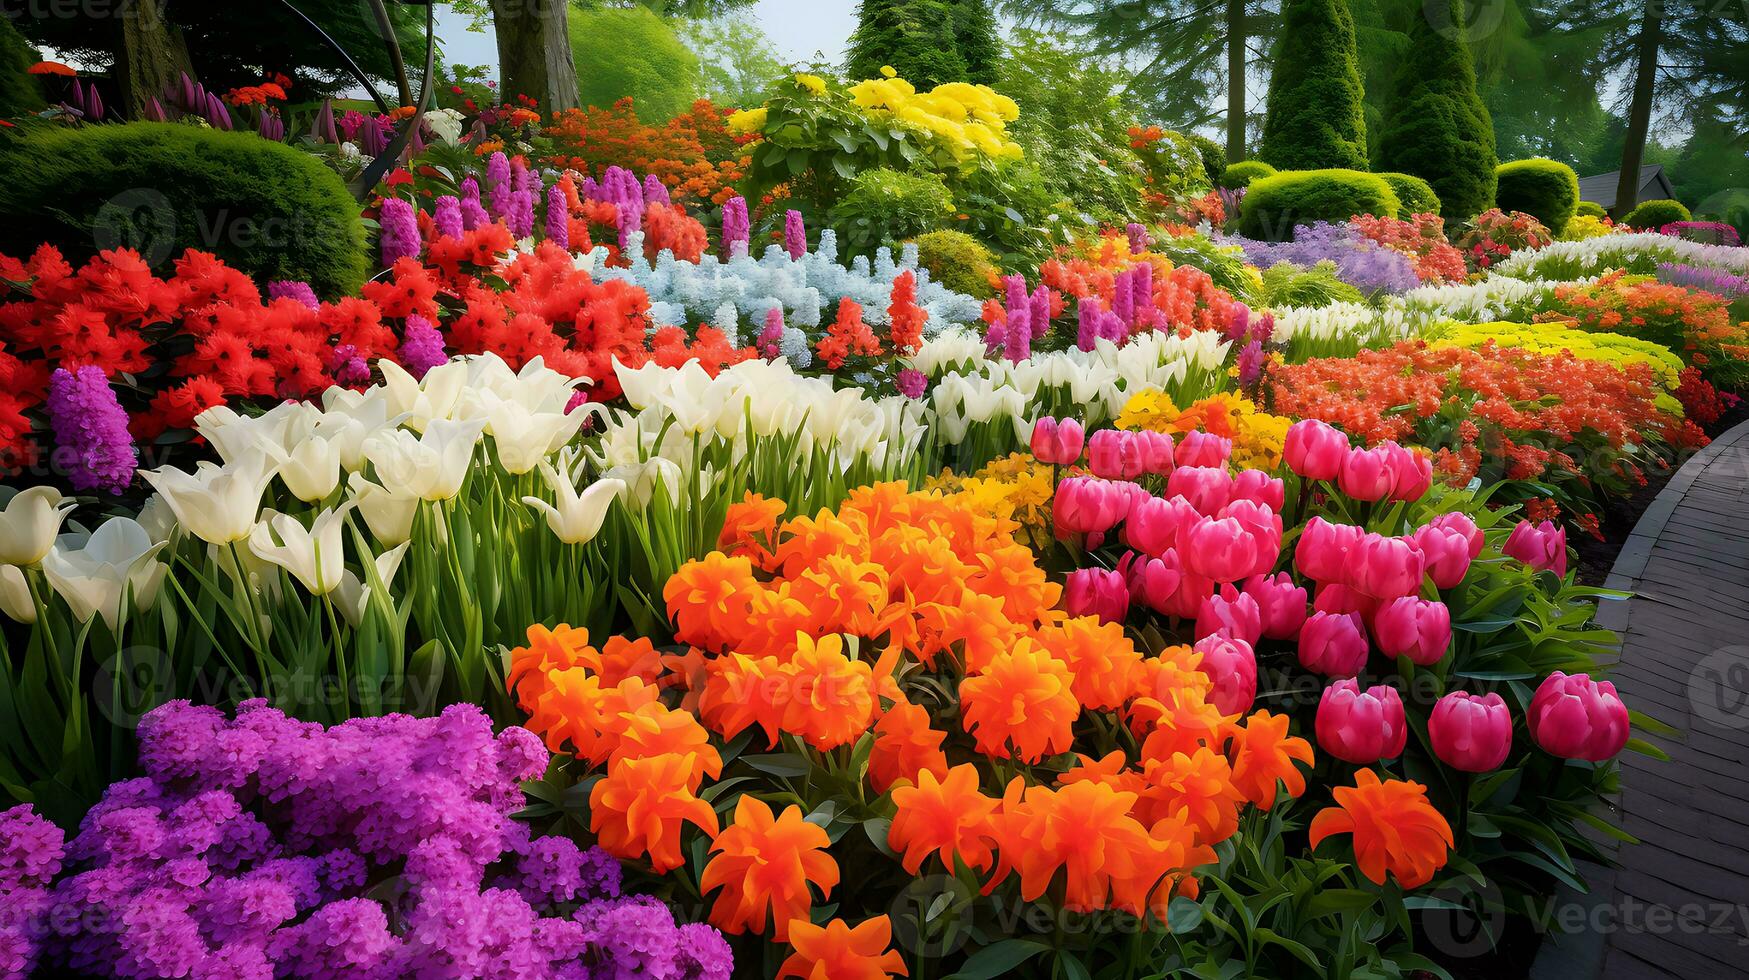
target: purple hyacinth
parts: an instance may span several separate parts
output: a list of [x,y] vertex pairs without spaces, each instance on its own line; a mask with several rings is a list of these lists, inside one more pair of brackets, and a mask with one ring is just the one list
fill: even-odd
[[416,214],[411,204],[399,198],[386,198],[383,203],[379,215],[381,260],[384,267],[389,267],[402,258],[418,258],[422,246]]
[[432,214],[434,230],[439,237],[459,238],[465,229],[460,198],[450,195],[437,197]]
[[1032,341],[1031,312],[1029,304],[1025,304],[1009,312],[1004,346],[1004,354],[1011,362],[1018,362],[1030,358]]
[[1236,343],[1244,339],[1249,333],[1251,311],[1247,305],[1242,302],[1234,302],[1229,310],[1228,321],[1225,331],[1225,337],[1228,341]]
[[1142,262],[1131,267],[1128,273],[1130,280],[1130,296],[1134,311],[1135,322],[1138,327],[1149,328],[1155,325],[1156,313],[1153,296],[1153,267],[1150,263]]
[[546,239],[564,249],[569,249],[569,212],[566,198],[562,187],[555,185],[546,189],[545,232]]
[[59,367],[50,378],[47,396],[47,411],[56,442],[55,463],[65,466],[74,490],[101,489],[119,494],[131,484],[137,464],[137,453],[128,425],[128,413],[122,409],[102,369],[91,364],[72,371]]
[[770,360],[775,360],[781,356],[781,346],[785,325],[782,307],[773,307],[767,311],[762,330],[755,343],[761,357]]
[[1709,292],[1722,297],[1728,301],[1749,298],[1749,275],[1734,275],[1721,269],[1703,266],[1667,262],[1659,264],[1657,277],[1661,282]]
[[417,314],[407,317],[402,343],[398,352],[399,365],[416,378],[422,378],[431,368],[444,364],[448,359],[441,334],[430,320]]
[[1253,340],[1244,347],[1237,360],[1238,379],[1242,388],[1249,388],[1255,384],[1261,376],[1265,359],[1261,342]]
[[722,236],[725,255],[734,255],[737,245],[750,245],[751,231],[750,219],[746,200],[740,196],[733,196],[724,203],[722,215]]
[[785,227],[785,250],[792,260],[800,260],[808,251],[806,230],[802,213],[797,210],[791,209],[786,212]]
[[1125,325],[1133,325],[1135,320],[1135,307],[1132,277],[1121,273],[1114,277],[1114,291],[1110,309]]
[[526,190],[511,191],[509,212],[504,216],[511,233],[518,239],[530,237],[533,233],[534,223],[535,196],[534,192]]
[[927,377],[919,370],[912,368],[907,368],[898,372],[895,378],[896,389],[907,398],[917,399],[922,397],[927,387]]
[[268,294],[270,299],[289,298],[294,299],[312,309],[320,309],[320,303],[310,284],[302,281],[290,281],[283,280],[268,282]]
[[532,190],[537,177],[529,167],[524,159],[519,157],[510,161],[511,171],[511,179],[513,191]]
[[486,189],[488,196],[487,204],[493,217],[499,219],[504,218],[510,206],[510,196],[514,190],[511,181],[511,171],[508,157],[501,151],[496,151],[489,158],[486,173]]
[[646,204],[651,203],[659,203],[665,205],[672,205],[671,197],[667,188],[654,173],[646,175],[643,185],[643,193]]
[[1097,299],[1090,296],[1080,299],[1077,309],[1077,347],[1083,351],[1091,351],[1095,349],[1097,340],[1102,334],[1103,326],[1102,321],[1104,312]]
[[339,344],[332,349],[329,359],[329,370],[337,384],[348,386],[362,385],[370,380],[370,368],[354,344]]
[[1032,330],[1031,339],[1035,341],[1041,338],[1049,331],[1051,324],[1051,297],[1049,288],[1042,284],[1032,294],[1030,300],[1030,319]]
[[1134,254],[1140,254],[1146,251],[1151,244],[1151,238],[1144,224],[1132,222],[1126,225],[1126,231],[1130,252]]

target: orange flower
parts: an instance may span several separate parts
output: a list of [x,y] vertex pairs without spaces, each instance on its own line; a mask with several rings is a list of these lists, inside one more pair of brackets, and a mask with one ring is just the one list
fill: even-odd
[[870,664],[849,659],[845,654],[843,637],[835,633],[817,640],[799,633],[795,636],[797,649],[782,673],[793,682],[782,687],[784,730],[800,735],[812,747],[824,751],[854,742],[868,730],[877,709]]
[[1011,650],[993,657],[985,672],[965,679],[960,686],[962,725],[975,736],[977,750],[989,756],[1013,756],[1032,764],[1049,755],[1068,751],[1073,739],[1072,726],[1081,709],[1072,690],[1072,676],[1068,667],[1025,638]]
[[1060,869],[1065,875],[1064,906],[1073,911],[1091,911],[1112,906],[1111,890],[1115,881],[1127,890],[1129,898],[1147,895],[1168,869],[1159,862],[1161,852],[1143,825],[1130,813],[1137,797],[1097,782],[1079,782],[1054,790],[1037,786],[1023,788],[1019,777],[1011,782],[993,822],[999,855],[997,869],[985,888],[986,894],[1016,869],[1021,876],[1020,897],[1029,903],[1043,895]]
[[[599,660],[590,644],[587,629],[561,625],[552,630],[536,623],[527,629],[528,646],[514,648],[510,654],[511,664],[507,677],[507,690],[514,692],[522,680],[533,675],[535,686],[544,685],[544,676],[553,672],[577,666],[599,669]],[[523,707],[528,708],[532,699],[525,693],[522,700]]]
[[768,744],[777,744],[782,726],[782,709],[777,699],[777,688],[787,683],[775,658],[753,658],[736,652],[706,662],[707,675],[699,702],[700,717],[724,739],[733,739],[751,725],[758,724],[764,731]]
[[1278,784],[1284,785],[1290,798],[1297,798],[1305,792],[1306,784],[1304,776],[1294,762],[1312,765],[1314,756],[1310,743],[1305,739],[1287,735],[1289,719],[1285,714],[1277,715],[1261,710],[1251,715],[1242,725],[1232,725],[1232,781],[1248,800],[1266,812],[1272,808],[1278,796]]
[[27,74],[34,75],[55,75],[69,77],[73,77],[77,74],[76,70],[65,64],[52,61],[40,61],[27,68]]
[[590,795],[591,827],[603,849],[620,858],[635,859],[648,855],[656,873],[664,873],[682,866],[680,839],[682,823],[690,822],[714,837],[718,832],[717,816],[709,804],[693,795],[689,785],[696,761],[688,756],[670,754],[643,759],[624,759],[615,764],[607,776],[595,785]]
[[699,883],[702,893],[721,888],[709,915],[709,921],[728,934],[765,933],[769,923],[776,941],[787,941],[792,921],[808,921],[811,904],[810,884],[817,886],[823,901],[839,881],[839,868],[825,849],[831,844],[825,830],[805,820],[800,808],[792,805],[775,819],[770,808],[749,793],[739,798],[733,822],[717,836]]
[[709,742],[709,735],[690,713],[671,710],[659,702],[652,702],[620,715],[623,728],[618,744],[608,758],[609,769],[621,759],[636,759],[673,755],[688,759],[692,766],[687,783],[689,790],[696,793],[705,774],[716,780],[721,774],[722,764],[720,754]]
[[790,941],[795,950],[784,962],[776,976],[776,980],[794,977],[806,980],[881,980],[894,976],[909,976],[901,953],[891,950],[891,925],[888,916],[883,915],[866,920],[852,930],[842,919],[832,919],[824,927],[798,920],[791,926]]
[[991,820],[999,801],[980,794],[978,767],[964,763],[951,769],[943,781],[927,770],[918,773],[916,786],[902,786],[892,791],[896,810],[888,837],[889,846],[904,852],[902,864],[907,872],[916,876],[928,855],[935,853],[949,873],[956,870],[956,858],[982,873],[991,866]]
[[1405,889],[1415,889],[1429,882],[1436,871],[1445,865],[1454,837],[1447,821],[1427,799],[1423,784],[1392,779],[1382,783],[1372,769],[1360,769],[1356,774],[1356,786],[1333,789],[1337,806],[1325,808],[1315,815],[1308,831],[1312,848],[1331,835],[1348,833],[1353,835],[1353,848],[1360,871],[1375,884],[1383,885],[1388,871]]
[[1142,819],[1150,823],[1163,817],[1180,816],[1195,830],[1198,841],[1209,844],[1220,843],[1237,830],[1243,794],[1234,786],[1227,758],[1204,746],[1189,754],[1177,752],[1166,758],[1148,758],[1144,769],[1147,787],[1141,794],[1140,806]]
[[718,547],[732,556],[746,557],[763,569],[769,570],[773,567],[771,547],[777,538],[777,525],[785,510],[785,503],[780,500],[771,500],[750,491],[741,502],[731,504],[727,509],[724,527],[718,538]]
[[1079,765],[1058,776],[1057,783],[1060,787],[1079,782],[1096,782],[1108,785],[1120,792],[1135,793],[1139,796],[1148,786],[1142,774],[1128,766],[1128,760],[1122,750],[1114,750],[1099,760],[1077,753]]
[[643,705],[657,701],[660,692],[636,678],[628,678],[613,687],[604,686],[599,678],[579,667],[544,675],[545,688],[530,706],[527,693],[535,686],[526,682],[522,688],[525,706],[530,711],[529,730],[544,734],[549,747],[556,751],[568,740],[575,755],[597,764],[605,762],[616,747],[620,736],[628,723],[625,716]]
[[871,784],[877,792],[885,792],[901,779],[916,782],[920,773],[928,772],[938,777],[946,775],[948,770],[945,756],[940,747],[946,735],[930,727],[928,711],[921,706],[901,701],[883,715],[875,727],[875,740],[869,757],[869,776]]
[[1102,623],[1095,617],[1078,617],[1038,629],[1038,643],[1055,658],[1067,665],[1074,678],[1072,688],[1077,698],[1084,707],[1110,710],[1120,708],[1130,696],[1133,674],[1142,659],[1119,623]]
[[676,628],[676,639],[702,646],[720,648],[742,632],[749,619],[750,607],[762,590],[754,578],[750,561],[744,557],[732,557],[713,551],[703,559],[684,564],[664,586],[663,597]]

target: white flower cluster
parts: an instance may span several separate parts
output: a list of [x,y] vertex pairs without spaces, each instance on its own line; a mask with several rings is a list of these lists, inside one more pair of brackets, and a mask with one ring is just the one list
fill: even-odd
[[1282,344],[1323,344],[1353,340],[1365,346],[1387,345],[1415,333],[1411,323],[1393,297],[1388,297],[1384,306],[1373,306],[1363,303],[1340,302],[1321,307],[1287,307],[1275,311],[1273,341]]
[[1652,232],[1605,235],[1588,239],[1556,242],[1539,249],[1520,249],[1494,267],[1495,274],[1521,278],[1537,278],[1550,264],[1564,270],[1576,269],[1594,275],[1618,268],[1640,267],[1638,271],[1651,272],[1659,262],[1673,262],[1714,268],[1737,275],[1749,274],[1749,247],[1728,246],[1696,242]]
[[727,262],[707,253],[698,264],[680,260],[665,249],[653,264],[643,258],[641,231],[630,236],[625,251],[631,262],[629,268],[608,268],[601,248],[578,261],[603,279],[625,279],[644,289],[651,299],[653,323],[682,325],[703,322],[726,328],[728,312],[734,311],[742,340],[749,343],[757,337],[771,308],[781,309],[789,328],[818,329],[828,309],[847,297],[863,307],[865,321],[873,326],[886,325],[894,278],[903,270],[914,271],[918,284],[918,304],[929,317],[923,331],[930,336],[952,325],[976,321],[982,304],[973,297],[953,291],[930,280],[928,270],[919,266],[916,245],[907,243],[896,261],[888,248],[882,247],[871,262],[860,255],[847,267],[838,263],[835,232],[827,229],[818,248],[795,260],[773,243],[757,261],[739,248]]

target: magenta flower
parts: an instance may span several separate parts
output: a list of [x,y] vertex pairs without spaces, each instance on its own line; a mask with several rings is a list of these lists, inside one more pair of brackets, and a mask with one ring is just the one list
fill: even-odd
[[121,407],[103,370],[88,364],[72,372],[59,367],[50,378],[47,396],[47,411],[57,447],[53,462],[66,468],[74,490],[100,489],[119,494],[131,484],[137,464],[137,452],[128,426],[129,416]]

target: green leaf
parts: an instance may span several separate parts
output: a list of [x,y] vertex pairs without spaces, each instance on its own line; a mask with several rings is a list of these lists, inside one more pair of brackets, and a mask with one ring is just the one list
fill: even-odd
[[781,777],[797,777],[805,775],[812,770],[812,764],[803,756],[793,753],[772,753],[753,756],[744,756],[741,761],[763,772]]
[[1317,918],[1333,914],[1348,915],[1369,907],[1377,900],[1374,894],[1358,889],[1334,888],[1319,891],[1308,901],[1305,914],[1309,918]]
[[1046,944],[1032,940],[1008,939],[980,949],[970,956],[960,970],[952,975],[952,980],[983,980],[1007,974],[1025,962],[1050,949]]

